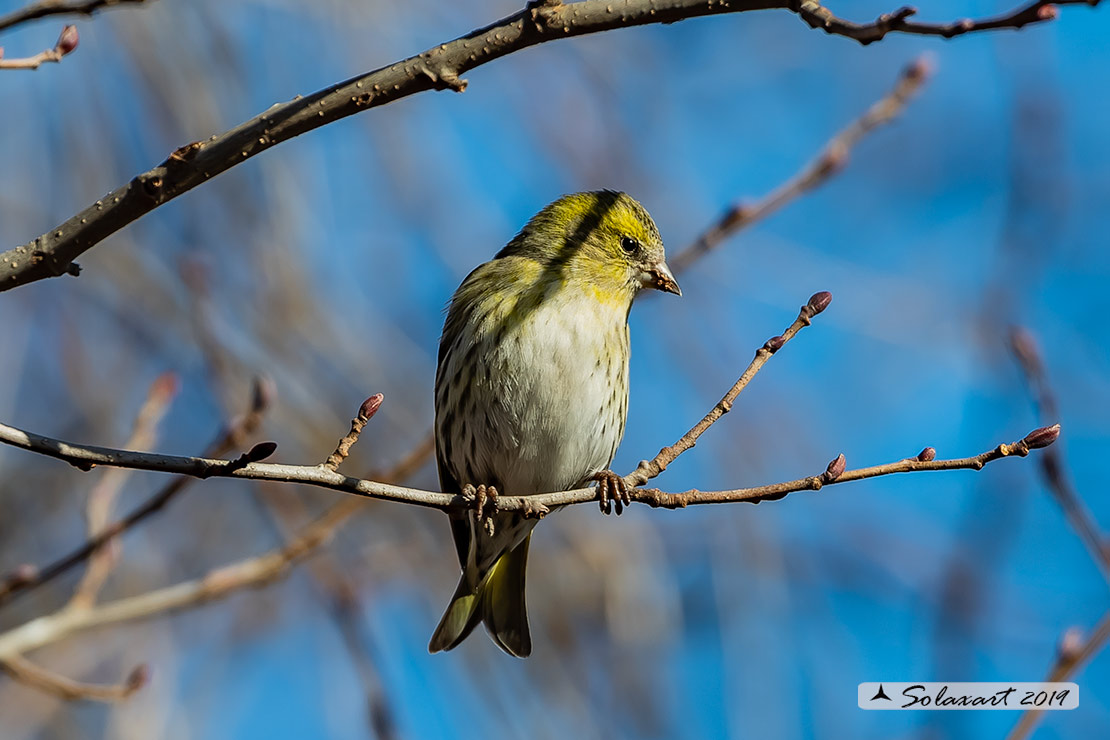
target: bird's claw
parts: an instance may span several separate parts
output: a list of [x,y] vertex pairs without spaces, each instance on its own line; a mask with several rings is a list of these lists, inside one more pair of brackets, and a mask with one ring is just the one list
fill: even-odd
[[623,478],[609,469],[595,474],[589,479],[598,482],[599,504],[601,512],[607,515],[615,509],[615,513],[619,516],[623,511],[625,507],[631,505],[631,494]]
[[481,485],[475,486],[468,484],[463,488],[463,495],[473,500],[473,507],[476,513],[476,519],[479,524],[484,523],[486,529],[491,536],[494,532],[493,514],[497,512],[497,503],[498,493],[494,486]]
[[541,519],[550,513],[550,508],[543,504],[533,503],[524,498],[524,507],[521,512],[525,519]]

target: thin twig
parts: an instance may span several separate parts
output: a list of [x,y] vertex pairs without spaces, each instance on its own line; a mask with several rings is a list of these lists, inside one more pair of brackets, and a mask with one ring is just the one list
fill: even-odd
[[0,49],[0,70],[7,69],[37,69],[41,64],[49,62],[58,62],[77,48],[79,41],[78,31],[75,26],[70,25],[64,27],[54,47],[43,51],[33,56],[20,58],[4,58],[2,46]]
[[[1095,655],[1101,651],[1110,641],[1110,612],[1106,612],[1088,638],[1077,644],[1071,642],[1066,634],[1062,643],[1055,663],[1045,678],[1045,682],[1063,682],[1073,675]],[[1023,713],[1006,740],[1024,740],[1029,737],[1044,713],[1043,710],[1031,710]]]
[[0,660],[24,654],[39,647],[59,640],[72,633],[104,625],[144,618],[221,598],[238,589],[266,584],[280,577],[291,564],[327,541],[335,530],[336,523],[347,516],[346,507],[335,506],[301,531],[298,537],[277,550],[215,569],[200,578],[142,594],[96,605],[87,609],[66,609],[31,620],[0,635]]
[[[1110,582],[1110,550],[1102,533],[1067,472],[1062,449],[1054,447],[1040,457],[1040,470],[1045,483],[1073,528],[1106,579]],[[1012,329],[1010,337],[1011,350],[1017,359],[1036,402],[1041,420],[1057,418],[1057,405],[1036,340],[1029,331],[1019,327]]]
[[[1040,468],[1046,484],[1074,530],[1105,577],[1110,581],[1110,556],[1104,536],[1068,474],[1061,449],[1054,447],[1041,456]],[[1029,331],[1021,327],[1014,327],[1010,334],[1011,350],[1018,362],[1035,401],[1040,418],[1056,418],[1058,405],[1036,339]],[[1069,631],[1061,641],[1056,660],[1045,680],[1049,682],[1065,681],[1110,642],[1110,612],[1107,612],[1086,640],[1070,639],[1074,636]],[[1023,740],[1032,734],[1044,711],[1030,710],[1023,713],[1009,735],[1008,740]]]
[[[177,377],[171,373],[163,373],[151,384],[148,394],[137,415],[132,432],[126,444],[128,449],[149,450],[156,442],[157,428],[178,390]],[[90,539],[97,538],[105,532],[116,499],[131,470],[109,469],[89,493],[86,508],[87,530]],[[98,592],[113,570],[118,560],[118,539],[112,538],[90,556],[85,572],[69,602],[73,607],[92,605]]]
[[[447,510],[472,508],[473,501],[463,495],[406,488],[381,482],[344,476],[321,465],[301,466],[256,462],[246,456],[237,460],[172,456],[73,444],[0,424],[0,442],[63,460],[83,470],[102,465],[182,474],[201,478],[224,477],[301,483],[356,495]],[[829,304],[832,294],[818,292],[801,310],[798,317],[783,335],[771,338],[757,353],[741,377],[708,414],[672,446],[663,448],[652,461],[643,461],[624,480],[629,487],[642,485],[666,469],[678,456],[695,445],[698,438],[729,409],[735,399],[770,357]],[[1003,445],[977,456],[955,460],[916,459],[844,473],[838,480],[851,480],[899,472],[982,468],[985,463],[1004,456],[1024,456],[1032,449],[1049,445],[1059,436],[1059,425],[1036,430],[1017,443]],[[672,496],[655,490],[637,489],[630,491],[631,499],[654,506],[680,507],[685,505],[767,500],[800,490],[813,490],[820,487],[817,476],[767,486],[714,492],[690,491]],[[599,500],[599,492],[594,487],[526,496],[499,496],[497,508],[504,511],[536,512],[554,507]],[[265,443],[265,456],[273,452],[273,443]]]
[[829,180],[847,164],[850,152],[861,139],[873,130],[897,117],[930,76],[931,68],[926,58],[921,57],[906,67],[900,75],[893,89],[864,113],[826,143],[820,154],[802,170],[759,201],[750,204],[739,202],[733,204],[689,245],[667,261],[675,273],[681,272],[733,234],[770,215],[788,203]]
[[1058,15],[1057,5],[1084,5],[1097,6],[1100,0],[1037,0],[1010,12],[991,18],[975,20],[966,18],[950,23],[924,23],[908,20],[917,13],[916,8],[905,6],[891,13],[881,15],[871,23],[858,24],[839,18],[818,2],[811,0],[795,0],[794,9],[808,25],[834,35],[845,36],[865,45],[881,40],[889,33],[935,36],[950,38],[970,33],[1002,29],[1020,29],[1028,25],[1055,19]]
[[126,4],[141,4],[147,0],[77,0],[73,2],[65,2],[61,0],[39,0],[26,6],[21,9],[0,17],[0,31],[4,31],[17,25],[44,17],[56,15],[81,15],[90,16],[99,10]]
[[[1047,21],[1054,15],[1038,2],[1035,14],[1024,8],[1000,19],[952,24],[953,28],[908,22],[905,9],[869,24],[856,25],[836,18],[815,2],[794,0],[585,0],[573,3],[533,2],[521,11],[457,39],[433,47],[420,54],[271,108],[227,132],[182,146],[159,165],[138,176],[38,238],[0,254],[0,292],[45,278],[80,273],[74,260],[101,241],[157,207],[275,145],[345,117],[430,89],[464,91],[467,83],[461,75],[491,61],[541,43],[622,28],[659,23],[672,23],[690,18],[777,8],[794,12],[811,25],[867,43],[890,32],[949,35]],[[1081,0],[1060,0],[1059,4],[1077,4]]]
[[141,665],[132,670],[122,683],[111,685],[84,683],[70,679],[43,668],[19,656],[0,658],[0,669],[16,680],[26,685],[64,700],[86,700],[104,702],[117,702],[128,698],[144,686],[149,681],[149,671],[145,665]]
[[[146,683],[148,672],[145,666],[138,666],[121,687],[105,687],[73,682],[29,663],[21,655],[92,627],[156,616],[166,612],[200,605],[245,588],[262,586],[281,577],[293,563],[309,554],[330,540],[341,525],[365,503],[351,497],[341,501],[301,529],[283,546],[263,554],[212,570],[202,578],[102,605],[80,608],[68,606],[55,613],[35,619],[0,635],[0,667],[27,684],[67,699],[92,699],[113,700],[127,696],[119,689],[132,693]],[[379,473],[382,480],[404,480],[429,459],[434,447],[429,436],[393,466]]]
[[[107,543],[163,509],[195,481],[195,477],[182,475],[176,477],[145,502],[66,555],[40,568],[27,564],[19,566],[0,581],[0,607],[20,594],[26,593],[47,583],[85,561]],[[242,447],[259,426],[275,395],[272,382],[265,378],[256,378],[253,385],[251,403],[248,412],[232,422],[201,454],[206,457],[216,457]]]
[[329,470],[335,472],[349,454],[350,450],[357,441],[365,426],[378,410],[385,397],[379,393],[366,399],[361,406],[354,419],[352,419],[350,431],[338,443],[336,448],[322,465]]

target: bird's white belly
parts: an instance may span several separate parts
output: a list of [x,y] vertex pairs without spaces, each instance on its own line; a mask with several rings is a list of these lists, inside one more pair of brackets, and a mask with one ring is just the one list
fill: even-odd
[[478,403],[484,406],[490,423],[475,431],[474,473],[499,482],[506,495],[523,495],[569,489],[579,485],[593,473],[607,468],[623,435],[628,383],[626,310],[594,302],[583,302],[585,308],[571,309],[542,305],[482,353],[487,361],[478,375]]

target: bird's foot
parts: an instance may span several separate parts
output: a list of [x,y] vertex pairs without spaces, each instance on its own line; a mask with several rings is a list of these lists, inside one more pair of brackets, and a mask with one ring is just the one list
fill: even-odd
[[545,505],[530,502],[525,496],[524,501],[524,507],[521,511],[522,516],[527,519],[541,519],[550,513],[550,509]]
[[468,484],[463,489],[464,496],[472,499],[477,521],[480,525],[484,522],[485,528],[491,537],[494,533],[494,526],[493,515],[497,510],[497,503],[498,493],[494,486],[481,485],[475,486]]
[[599,502],[601,512],[607,515],[615,509],[615,513],[619,516],[625,507],[631,504],[631,495],[623,477],[608,469],[595,474],[589,479],[598,482]]

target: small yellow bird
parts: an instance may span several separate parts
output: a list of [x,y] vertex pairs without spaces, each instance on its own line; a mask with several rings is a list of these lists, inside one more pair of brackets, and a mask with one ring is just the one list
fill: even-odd
[[[602,511],[610,512],[609,487],[615,486],[617,514],[626,503],[609,467],[624,433],[628,401],[629,339],[627,319],[634,298],[645,286],[680,295],[680,289],[667,265],[659,232],[646,210],[627,194],[602,190],[564,196],[542,209],[500,253],[471,272],[452,297],[440,345],[435,390],[435,443],[440,482],[443,492],[522,496],[579,488],[596,479],[602,487]],[[526,657],[532,651],[525,604],[525,570],[530,536],[537,520],[515,512],[496,513],[485,523],[479,510],[451,514],[451,528],[463,576],[430,642],[429,651],[452,650],[482,621],[494,642],[511,656]]]

